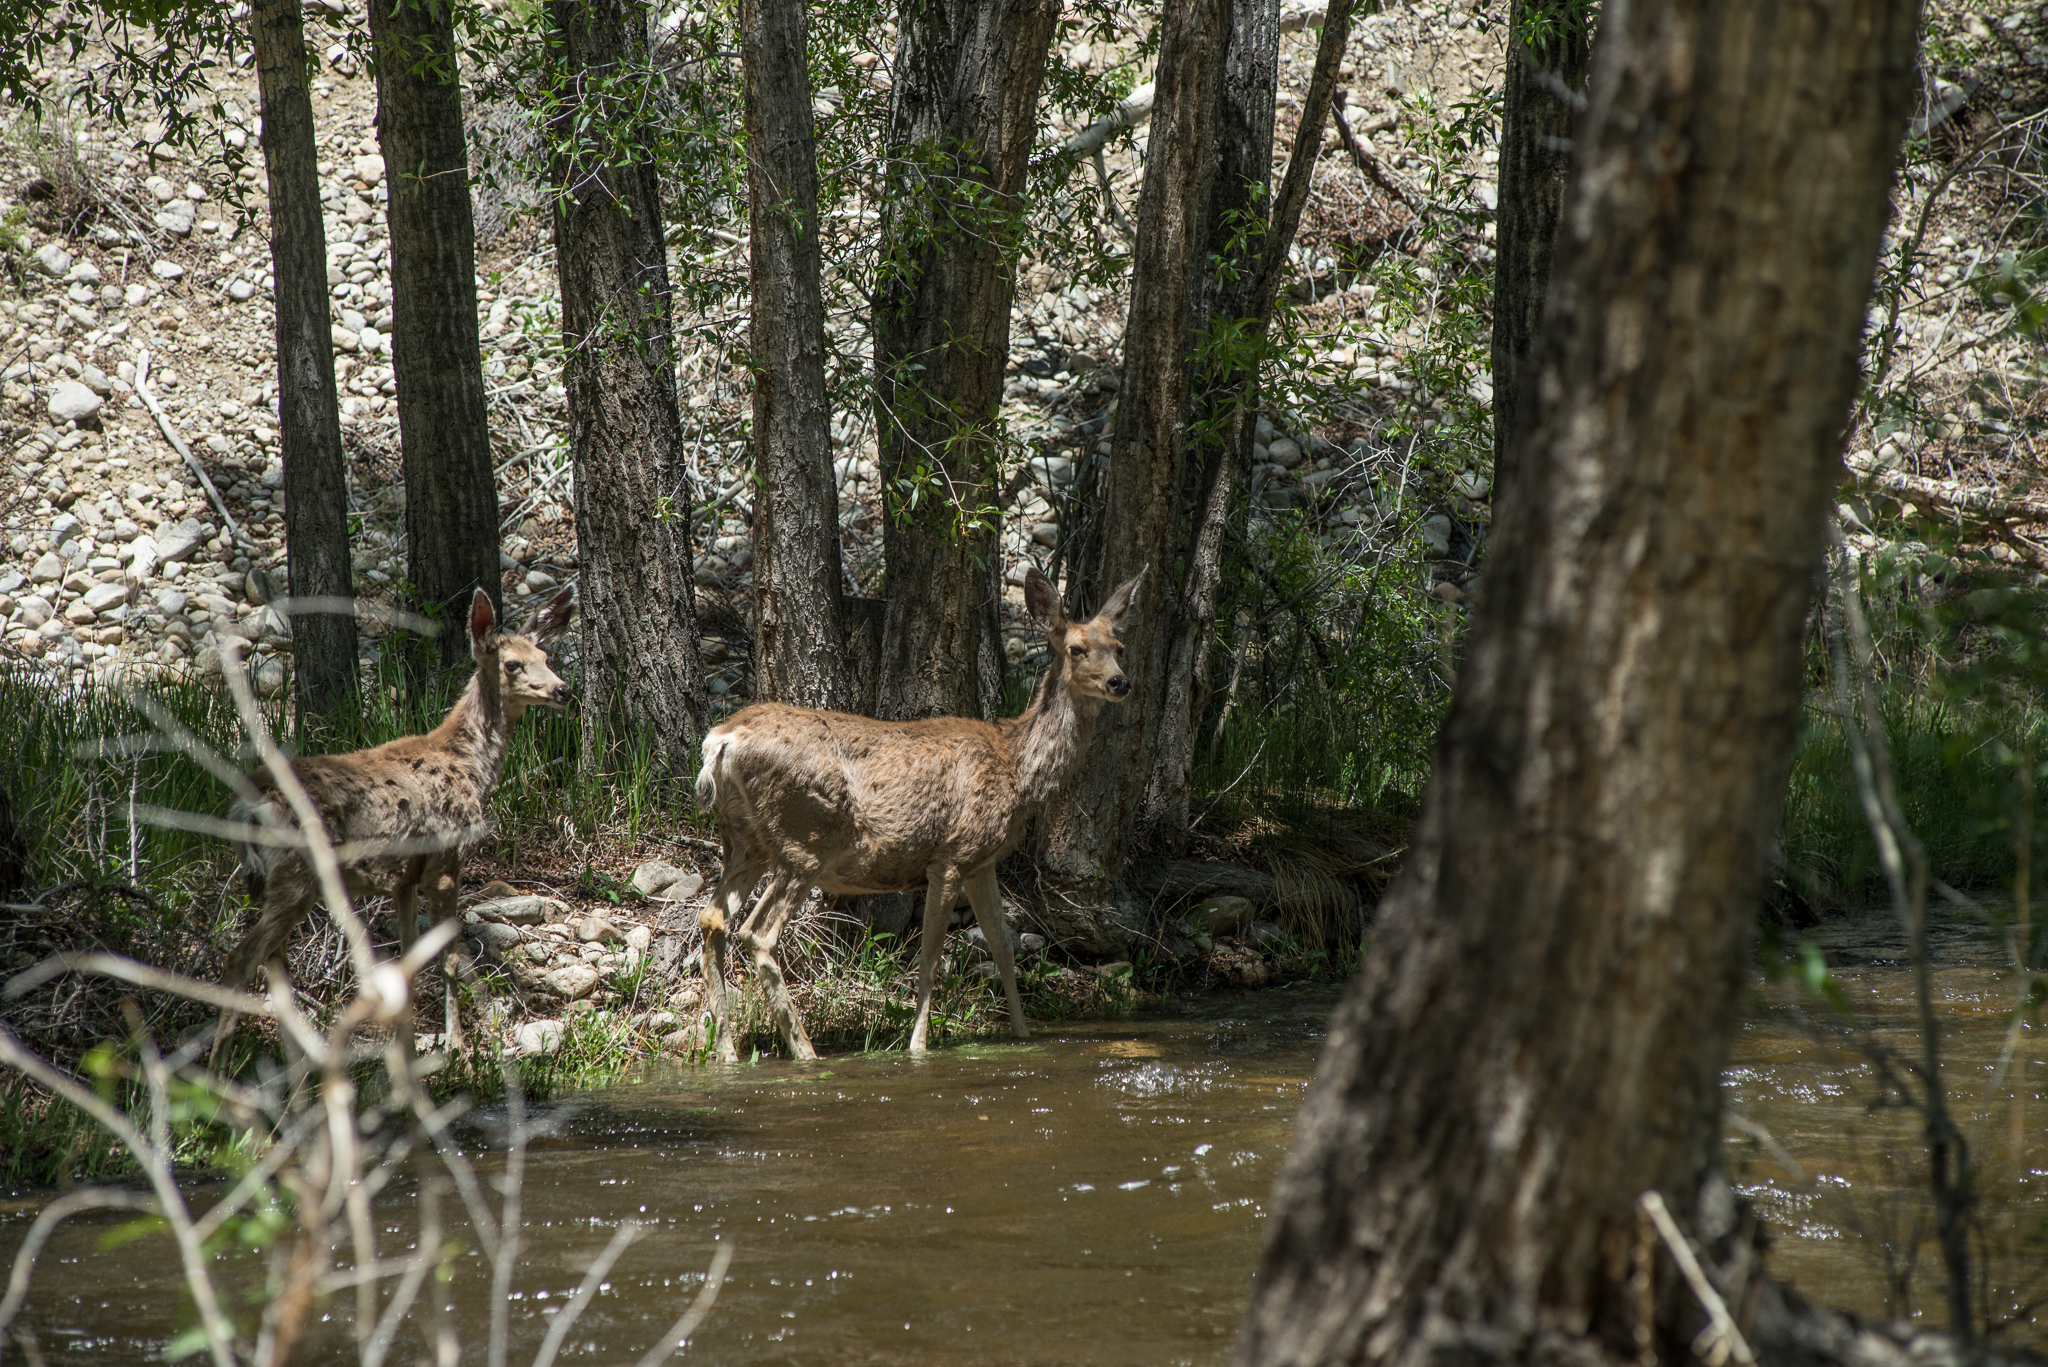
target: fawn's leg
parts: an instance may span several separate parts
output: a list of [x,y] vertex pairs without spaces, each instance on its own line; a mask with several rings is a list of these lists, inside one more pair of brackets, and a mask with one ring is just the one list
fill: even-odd
[[[417,912],[418,892],[422,871],[420,861],[410,861],[393,892],[398,924],[399,955],[401,960],[410,952],[418,934]],[[405,1056],[409,1059],[416,1055],[414,1033],[415,1029],[414,1012],[416,998],[408,986],[409,1000],[406,1008],[400,1015],[395,1028],[403,1044]]]
[[[444,1019],[443,1050],[453,1053],[463,1050],[464,1038],[459,1011],[459,980],[467,960],[462,939],[458,933],[445,951],[442,967],[444,990]],[[460,883],[460,851],[450,850],[442,857],[438,874],[430,874],[429,899],[433,923],[438,927],[442,922],[456,917]]]
[[1015,980],[1013,955],[1008,930],[1001,914],[1000,896],[995,868],[991,866],[966,880],[966,891],[995,963],[1008,1004],[1013,1037],[1020,1040],[1029,1038],[1028,1025]]
[[[280,959],[285,945],[315,901],[316,888],[309,870],[296,858],[275,868],[264,883],[263,905],[256,921],[230,954],[222,982],[237,990],[247,990],[258,971],[273,959]],[[236,1029],[237,1018],[232,1011],[222,1016],[209,1062],[209,1068],[218,1066],[224,1049]]]
[[728,845],[725,870],[707,905],[700,911],[699,922],[704,942],[703,972],[721,1058],[727,1062],[737,1062],[737,1050],[732,1035],[724,962],[729,925],[738,925],[740,905],[762,871]]
[[806,877],[786,873],[777,876],[763,894],[755,911],[736,936],[752,957],[772,1013],[777,1019],[794,1060],[812,1061],[818,1058],[792,1002],[776,954],[779,937],[790,915],[808,898],[813,887]]
[[931,872],[927,889],[926,909],[921,948],[917,1011],[909,1046],[911,1053],[923,1053],[926,1049],[933,987],[953,904],[959,890],[960,880],[957,870],[946,868]]

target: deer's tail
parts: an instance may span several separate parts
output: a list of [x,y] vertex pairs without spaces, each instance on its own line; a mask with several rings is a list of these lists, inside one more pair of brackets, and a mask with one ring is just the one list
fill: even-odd
[[738,741],[736,735],[722,729],[715,729],[706,736],[702,749],[703,760],[695,787],[696,800],[700,809],[709,810],[715,805],[726,759]]

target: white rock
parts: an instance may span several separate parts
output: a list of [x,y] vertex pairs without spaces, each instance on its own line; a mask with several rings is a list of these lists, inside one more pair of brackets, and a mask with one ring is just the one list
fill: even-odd
[[65,278],[71,281],[91,285],[99,285],[102,280],[102,275],[98,267],[90,261],[78,261],[73,264],[68,271]]
[[[185,273],[185,268],[177,263],[166,259],[159,259],[152,264],[151,271],[157,277],[166,281],[179,280]],[[130,285],[129,289],[131,292],[139,287]]]
[[196,221],[196,214],[189,201],[180,200],[171,202],[153,216],[158,227],[177,236],[187,236],[192,232]]
[[63,616],[74,624],[83,625],[93,622],[97,616],[97,612],[82,599],[73,601],[64,611]]
[[546,975],[544,980],[549,990],[569,1001],[579,1000],[590,995],[598,985],[600,975],[596,969],[583,964],[575,964],[553,970]]
[[145,185],[158,202],[167,204],[181,197],[181,192],[178,187],[167,179],[159,175],[152,175],[145,180]]
[[353,169],[357,180],[373,186],[382,182],[386,172],[385,161],[381,155],[373,154],[357,155],[353,161]]
[[1443,514],[1436,514],[1424,520],[1418,531],[1425,547],[1431,555],[1441,557],[1449,554],[1452,527],[1449,518]]
[[352,353],[359,349],[360,341],[358,333],[336,324],[331,330],[331,339],[335,350]]
[[98,584],[84,594],[80,600],[95,616],[118,603],[125,602],[127,595],[126,585],[118,582]]
[[149,293],[148,287],[140,282],[132,282],[125,286],[123,296],[124,304],[129,307],[138,306],[147,300]]
[[243,302],[252,298],[255,292],[255,288],[249,281],[237,279],[230,282],[227,287],[227,292],[230,298],[238,302]]
[[195,519],[188,518],[181,521],[166,531],[158,541],[159,559],[166,564],[181,562],[189,559],[207,539],[207,533],[203,525]]
[[1267,445],[1268,459],[1273,463],[1291,470],[1300,465],[1304,457],[1301,447],[1292,439],[1284,437],[1277,437]]
[[61,552],[67,544],[82,534],[83,524],[77,516],[66,511],[53,520],[49,543],[52,549]]
[[539,1020],[528,1022],[518,1027],[514,1035],[514,1052],[520,1056],[549,1056],[559,1050],[566,1032],[563,1023],[558,1020]]
[[275,657],[268,657],[259,661],[251,673],[251,681],[259,695],[267,698],[276,696],[283,691],[286,683],[286,671],[283,661]]
[[63,576],[66,564],[53,552],[46,552],[33,565],[30,572],[31,581],[40,584],[57,583]]
[[48,403],[49,415],[55,422],[86,421],[97,415],[102,406],[103,400],[86,385],[76,381],[66,380],[52,386]]
[[71,268],[73,257],[61,244],[53,241],[46,243],[35,252],[33,259],[38,270],[53,279],[63,279]]

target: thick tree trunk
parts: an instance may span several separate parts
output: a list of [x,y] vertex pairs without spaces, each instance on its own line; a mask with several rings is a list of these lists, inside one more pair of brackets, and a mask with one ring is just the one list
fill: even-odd
[[[1045,61],[1061,8],[1056,0],[907,0],[903,6],[888,143],[890,193],[884,207],[882,274],[873,303],[881,472],[890,504],[884,533],[888,600],[876,707],[883,718],[990,714],[1001,701],[1004,661],[1000,651],[996,423],[1008,351],[1020,199],[1034,136]],[[918,491],[914,507],[905,495],[905,481]]]
[[[339,427],[315,133],[300,0],[258,0],[250,19],[262,114],[262,144],[268,180],[273,264],[289,594],[295,598],[352,596],[352,569],[347,533],[347,490]],[[302,722],[308,715],[333,716],[350,708],[357,694],[357,631],[354,617],[333,613],[299,613],[292,620],[295,699]]]
[[607,163],[604,158],[634,141],[616,127],[578,136],[576,116],[631,117],[605,87],[645,58],[646,15],[638,0],[549,0],[546,11],[564,90],[563,115],[552,130],[556,254],[563,307],[565,371],[579,548],[579,607],[584,666],[582,703],[585,769],[603,769],[622,730],[648,742],[660,765],[679,777],[692,772],[691,749],[703,736],[707,705],[691,576],[690,493],[676,382],[671,306],[657,169],[651,160]]
[[760,488],[754,532],[756,697],[805,706],[855,711],[861,699],[841,605],[843,575],[824,371],[824,333],[815,151],[804,0],[745,0],[740,13],[750,207],[751,342],[754,362],[753,443]]
[[[1187,833],[1196,725],[1202,706],[1228,527],[1242,512],[1242,473],[1249,464],[1260,348],[1307,192],[1322,125],[1349,29],[1350,0],[1330,5],[1288,173],[1278,196],[1267,197],[1277,73],[1278,11],[1268,0],[1239,0],[1233,4],[1170,6],[1164,22],[1155,107],[1137,225],[1137,259],[1109,481],[1098,518],[1101,534],[1070,587],[1086,598],[1149,563],[1137,621],[1125,630],[1126,666],[1139,690],[1131,705],[1104,715],[1097,756],[1053,811],[1046,856],[1072,902],[1108,904],[1131,836],[1140,829],[1171,847]],[[1265,232],[1246,235],[1244,225],[1263,217]],[[1195,373],[1196,355],[1209,356],[1209,369]]]
[[1513,0],[1509,17],[1496,219],[1496,262],[1492,352],[1493,406],[1496,486],[1507,476],[1520,385],[1537,337],[1572,160],[1572,138],[1579,114],[1565,93],[1584,91],[1590,59],[1590,0],[1552,0],[1548,3]]
[[[1171,642],[1169,633],[1176,576],[1170,560],[1188,512],[1189,482],[1184,465],[1197,328],[1198,284],[1209,270],[1211,191],[1219,168],[1218,125],[1231,23],[1229,0],[1167,0],[1161,15],[1155,101],[1135,222],[1135,250],[1123,372],[1101,517],[1101,537],[1082,573],[1069,579],[1069,616],[1084,610],[1080,602],[1148,567],[1135,596],[1132,617],[1121,631],[1126,671],[1137,691],[1130,705],[1105,709],[1087,766],[1052,802],[1046,815],[1044,863],[1081,920],[1106,919],[1149,775]],[[1062,937],[1085,944],[1084,925],[1054,925]]]
[[1908,0],[1608,4],[1538,361],[1474,627],[1415,841],[1331,1034],[1276,1192],[1275,1218],[1236,1358],[1242,1364],[1688,1361],[1700,1311],[1661,1254],[1647,1314],[1630,1276],[1638,1194],[1653,1188],[1709,1244],[1730,1232],[1735,1206],[1719,1173],[1720,1078],[1748,965],[1751,918],[1794,738],[1805,618],[1818,566],[1891,170],[1912,80],[1917,7]]
[[378,130],[387,172],[394,319],[391,343],[398,402],[406,503],[408,574],[418,606],[451,626],[439,636],[441,666],[467,662],[468,646],[459,625],[475,587],[501,600],[498,514],[481,369],[472,215],[462,108],[448,0],[371,0],[368,16],[377,59]]

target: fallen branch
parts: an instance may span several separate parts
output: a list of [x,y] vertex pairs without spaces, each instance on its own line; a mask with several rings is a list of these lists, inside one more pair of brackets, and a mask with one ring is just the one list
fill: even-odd
[[134,386],[137,396],[152,415],[166,438],[198,480],[221,517],[231,536],[238,542],[253,549],[259,549],[241,530],[225,506],[224,500],[147,387],[150,356],[146,348],[138,353]]
[[1966,486],[1954,481],[1940,481],[1889,470],[1877,465],[1873,458],[1861,452],[1850,455],[1844,463],[1861,486],[1904,500],[1939,507],[1958,514],[1989,521],[2032,523],[2048,523],[2048,501],[2009,493],[2000,486]]
[[[1343,92],[1338,91],[1332,101],[1331,110],[1340,138],[1357,167],[1380,188],[1405,206],[1419,218],[1423,212],[1425,202],[1412,190],[1395,179],[1372,153],[1366,150],[1360,138],[1353,132],[1343,114]],[[1391,118],[1381,118],[1367,124],[1364,131],[1370,133],[1393,125]]]
[[1709,1325],[1694,1342],[1695,1351],[1716,1367],[1731,1357],[1736,1363],[1749,1364],[1756,1362],[1752,1352],[1718,1292],[1706,1276],[1685,1236],[1669,1213],[1661,1194],[1653,1189],[1642,1192],[1638,1205],[1651,1221],[1666,1244],[1682,1274],[1709,1317]]

